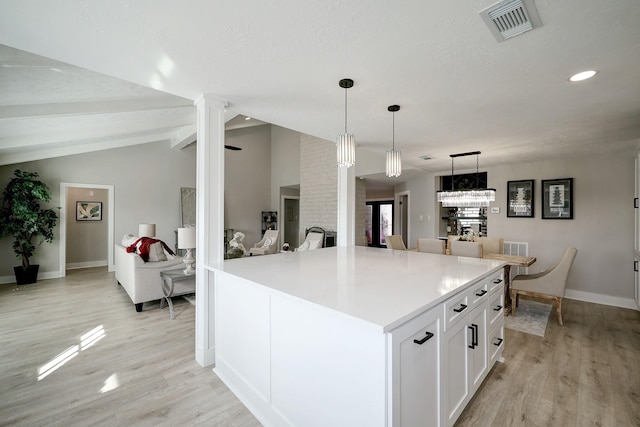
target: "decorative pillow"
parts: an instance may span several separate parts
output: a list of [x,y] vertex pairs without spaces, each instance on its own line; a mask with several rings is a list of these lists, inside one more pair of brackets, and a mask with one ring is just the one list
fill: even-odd
[[269,248],[269,246],[273,243],[271,238],[266,238],[262,246],[262,248]]
[[162,243],[163,242],[159,242],[153,243],[149,246],[149,256],[148,261],[151,262],[165,261],[167,260]]
[[136,242],[136,241],[140,238],[131,234],[127,234],[125,235],[124,235],[121,242],[122,246],[127,247],[131,245]]

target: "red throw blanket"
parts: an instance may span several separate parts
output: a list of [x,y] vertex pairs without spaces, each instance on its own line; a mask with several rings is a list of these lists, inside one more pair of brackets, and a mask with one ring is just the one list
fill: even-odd
[[[163,241],[147,237],[142,237],[137,240],[131,245],[126,248],[127,253],[136,253],[136,248],[138,251],[138,253],[144,262],[148,262],[149,256],[149,249],[150,245],[158,242],[162,243],[164,249],[171,255],[175,255],[172,251]],[[138,248],[138,243],[140,243]]]

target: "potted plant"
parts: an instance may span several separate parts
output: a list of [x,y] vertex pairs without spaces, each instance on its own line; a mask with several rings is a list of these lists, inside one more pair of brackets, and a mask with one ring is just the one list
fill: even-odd
[[57,223],[58,217],[53,209],[44,209],[40,208],[40,202],[49,202],[51,198],[48,187],[42,182],[36,179],[39,175],[34,172],[27,172],[16,169],[14,173],[14,177],[10,180],[2,195],[2,204],[0,208],[0,237],[14,237],[13,249],[17,257],[22,259],[22,265],[14,268],[17,285],[36,283],[39,265],[30,265],[30,258],[34,255],[36,248],[34,240],[41,236],[40,244],[45,241],[49,243],[53,241],[53,229]]

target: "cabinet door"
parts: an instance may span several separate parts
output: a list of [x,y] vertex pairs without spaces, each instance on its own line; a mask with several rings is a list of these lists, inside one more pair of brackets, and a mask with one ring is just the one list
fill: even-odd
[[473,393],[483,380],[488,370],[488,359],[486,319],[487,313],[485,305],[475,308],[469,315],[468,332],[471,335],[469,339],[471,345],[467,347],[469,352],[469,366],[471,381],[470,387]]
[[398,365],[393,380],[394,394],[393,425],[403,426],[440,426],[440,383],[439,379],[440,359],[440,341],[441,317],[438,311],[433,311],[402,327],[393,333],[395,359]]
[[635,292],[635,301],[638,308],[640,311],[640,256],[636,255],[634,257],[634,270]]
[[465,406],[469,397],[469,372],[468,370],[469,358],[468,346],[470,342],[469,326],[465,318],[463,321],[457,323],[444,335],[442,349],[442,389],[443,407],[442,414],[445,420],[445,425],[449,426],[453,425]]

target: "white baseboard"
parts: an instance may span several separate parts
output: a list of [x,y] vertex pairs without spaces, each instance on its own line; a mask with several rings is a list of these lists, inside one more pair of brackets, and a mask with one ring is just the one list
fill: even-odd
[[639,310],[633,298],[624,298],[605,295],[588,292],[566,289],[565,294],[565,298],[587,302],[600,304],[630,309]]
[[[60,278],[60,272],[58,271],[53,271],[51,272],[39,272],[38,275],[38,281],[43,280],[49,279]],[[3,284],[16,283],[16,280],[14,275],[9,275],[11,276],[0,276],[0,284]]]
[[75,269],[98,267],[107,266],[109,262],[105,259],[106,260],[100,260],[84,262],[74,263],[67,263],[66,265],[66,269],[70,270]]

